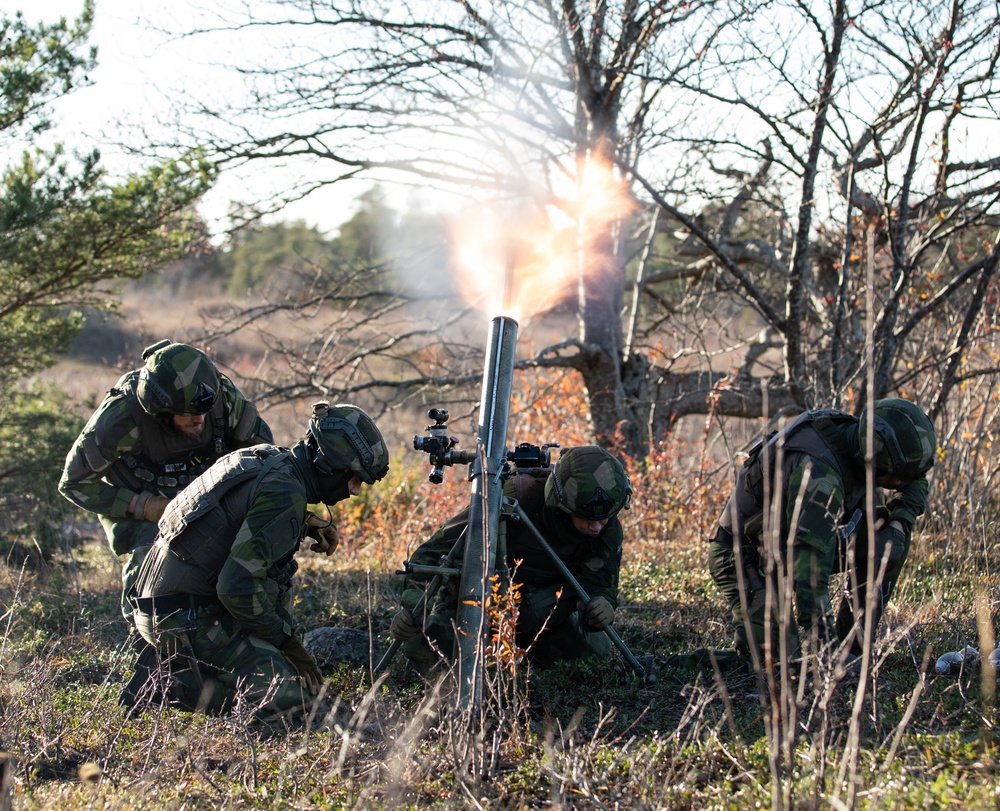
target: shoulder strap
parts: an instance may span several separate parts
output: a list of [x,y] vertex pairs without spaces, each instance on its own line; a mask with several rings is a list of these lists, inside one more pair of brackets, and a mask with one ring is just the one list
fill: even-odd
[[853,455],[838,427],[838,423],[844,423],[855,418],[833,409],[823,409],[814,412],[811,422],[817,432],[838,460],[846,459]]
[[159,542],[168,544],[194,522],[217,506],[222,496],[237,485],[251,478],[255,479],[253,494],[257,491],[265,475],[277,464],[292,454],[288,449],[267,445],[258,445],[225,456],[187,487],[168,507],[159,524]]
[[116,396],[125,395],[134,421],[137,426],[141,424],[141,420],[144,416],[148,416],[141,406],[136,395],[135,383],[138,378],[138,371],[131,371],[122,376],[108,394]]
[[[835,409],[816,409],[799,415],[781,431],[774,430],[755,444],[744,463],[745,473],[744,486],[754,497],[758,504],[763,502],[763,490],[762,485],[764,473],[763,459],[765,446],[774,445],[780,433],[782,441],[786,441],[806,425],[813,427],[841,467],[840,460],[851,457],[851,451],[837,425],[852,421],[853,417]],[[772,449],[768,454],[769,467],[773,470],[775,453]]]
[[251,493],[250,502],[255,498],[268,472],[278,464],[288,458],[292,455],[290,450],[285,448],[274,448],[275,452],[265,460],[258,473]]
[[212,425],[214,449],[216,456],[221,456],[229,450],[226,440],[229,416],[224,389],[228,378],[220,374],[220,392],[210,414]]

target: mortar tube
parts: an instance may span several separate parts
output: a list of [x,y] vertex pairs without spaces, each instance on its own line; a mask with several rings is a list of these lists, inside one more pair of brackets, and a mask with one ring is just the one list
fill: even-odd
[[487,628],[486,601],[491,591],[490,580],[495,570],[506,450],[507,429],[513,380],[518,323],[509,317],[499,316],[491,320],[480,402],[476,461],[470,468],[471,494],[467,537],[459,586],[459,603],[456,620],[458,653],[459,707],[472,722],[482,702],[485,644]]

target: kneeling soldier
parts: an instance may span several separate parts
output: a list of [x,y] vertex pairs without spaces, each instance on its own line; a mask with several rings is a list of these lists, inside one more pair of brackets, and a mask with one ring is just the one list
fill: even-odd
[[[617,514],[629,505],[632,489],[623,464],[609,452],[597,446],[580,446],[563,451],[555,467],[519,470],[504,484],[504,495],[517,501],[591,599],[583,606],[558,567],[522,522],[506,520],[506,565],[521,593],[515,639],[519,647],[528,649],[532,663],[543,667],[561,659],[612,655],[612,644],[603,631],[613,623],[618,602],[618,583],[622,556],[623,530]],[[389,633],[403,644],[403,652],[424,674],[444,657],[453,656],[454,636],[453,625],[458,606],[457,581],[453,579],[439,591],[436,602],[424,617],[412,615],[430,575],[408,574],[403,584],[402,608],[393,619]],[[409,563],[434,566],[447,554],[468,524],[468,509],[453,517],[413,554]]]
[[[792,601],[795,623],[789,629],[789,653],[798,655],[800,641],[809,641],[812,652],[843,643],[849,656],[858,657],[871,640],[908,555],[914,524],[927,507],[928,475],[938,449],[933,424],[917,405],[897,397],[876,401],[873,419],[863,412],[860,418],[828,408],[806,412],[754,448],[738,474],[737,481],[709,545],[709,565],[713,579],[730,606],[738,660],[745,668],[755,655],[778,657],[777,641],[782,630],[776,618],[781,601]],[[835,613],[829,593],[833,574],[848,572],[847,590]],[[869,496],[888,498],[870,518],[865,512]],[[866,460],[866,442],[870,430],[874,438],[874,459]],[[868,466],[879,493],[868,493]],[[866,587],[870,576],[876,588],[870,599]],[[874,526],[874,542],[868,543],[868,525]],[[869,555],[873,552],[874,571],[869,572]]]
[[224,456],[171,502],[159,523],[159,537],[140,569],[134,618],[138,631],[170,666],[168,697],[184,708],[212,713],[227,711],[240,696],[258,713],[277,713],[304,707],[323,681],[317,665],[301,643],[291,605],[292,578],[298,566],[293,557],[305,535],[316,535],[312,549],[332,554],[337,539],[334,527],[315,527],[306,505],[321,502],[330,505],[359,493],[363,484],[377,483],[388,471],[388,449],[375,423],[356,406],[318,403],[303,439],[290,449],[263,444]]
[[171,499],[219,458],[231,451],[273,441],[272,433],[255,408],[204,352],[192,346],[163,340],[143,351],[144,367],[121,376],[88,422],[68,454],[59,487],[64,496],[82,508],[97,513],[113,553],[123,558],[123,613],[127,619],[133,610],[125,597],[134,586],[139,566],[157,534],[156,524]]

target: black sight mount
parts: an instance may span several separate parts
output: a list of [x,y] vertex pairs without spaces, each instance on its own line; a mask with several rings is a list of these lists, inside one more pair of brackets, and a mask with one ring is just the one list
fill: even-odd
[[443,481],[444,467],[459,464],[470,464],[477,458],[474,452],[453,450],[459,440],[455,437],[449,436],[447,422],[450,414],[446,409],[432,408],[428,412],[428,417],[434,422],[426,428],[428,434],[424,436],[416,435],[413,439],[413,449],[429,454],[432,470],[428,478],[431,483],[439,484]]
[[[434,422],[426,428],[427,435],[416,435],[413,439],[414,450],[427,453],[430,457],[432,470],[428,478],[431,483],[438,484],[443,481],[445,467],[456,465],[472,465],[476,460],[476,453],[472,451],[462,451],[454,448],[460,440],[448,434],[449,411],[442,408],[431,408],[428,412],[428,417]],[[551,465],[551,449],[560,447],[559,443],[546,443],[540,446],[525,442],[518,444],[513,452],[507,451],[504,472],[509,473],[509,464],[525,469],[530,468],[545,468]]]

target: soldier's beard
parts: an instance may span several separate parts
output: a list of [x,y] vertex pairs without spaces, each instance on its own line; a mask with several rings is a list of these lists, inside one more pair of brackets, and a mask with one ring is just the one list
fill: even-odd
[[175,431],[188,438],[193,439],[200,439],[205,430],[207,422],[202,414],[196,418],[177,415],[172,418],[171,423]]

